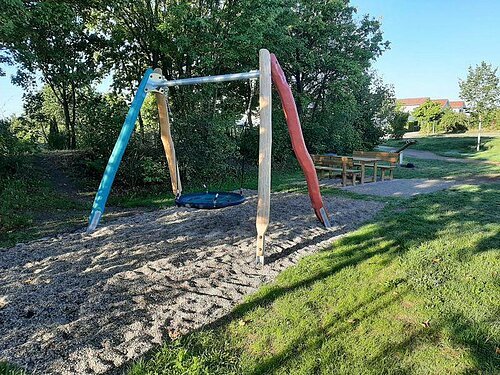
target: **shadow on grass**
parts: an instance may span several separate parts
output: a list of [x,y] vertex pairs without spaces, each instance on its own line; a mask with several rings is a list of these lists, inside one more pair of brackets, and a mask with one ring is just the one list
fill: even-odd
[[[399,259],[405,259],[407,252],[419,250],[419,246],[440,237],[445,232],[462,233],[470,227],[481,230],[495,221],[495,208],[498,201],[498,187],[485,185],[464,190],[458,190],[415,198],[401,203],[404,210],[387,210],[376,223],[366,225],[360,230],[342,239],[332,248],[302,260],[297,266],[287,270],[272,284],[264,287],[240,305],[229,315],[175,343],[167,343],[174,353],[182,348],[184,356],[200,357],[203,350],[212,350],[197,339],[196,335],[210,329],[220,341],[214,340],[212,347],[226,347],[227,343],[223,343],[230,331],[228,323],[243,320],[259,308],[271,315],[272,306],[284,298],[299,292],[312,290],[320,285],[326,288],[347,271],[355,269],[367,264],[375,264],[378,270],[389,266]],[[367,278],[366,283],[373,283],[373,292],[367,298],[357,297],[353,305],[344,311],[335,313],[329,323],[313,327],[305,334],[289,342],[282,350],[270,351],[250,369],[246,373],[272,373],[280,369],[292,366],[303,356],[314,356],[316,352],[336,338],[347,334],[360,323],[374,315],[380,314],[407,294],[400,284],[408,281],[396,277],[376,288],[378,280]],[[437,319],[435,327],[450,332],[451,340],[467,348],[474,359],[475,370],[488,371],[498,362],[489,344],[483,347],[476,344],[492,333],[473,328],[474,319],[464,316],[459,325],[451,319]],[[412,352],[415,348],[403,339],[385,348],[382,344],[377,354],[373,356],[373,366],[383,372],[394,368],[400,373],[411,372],[411,368],[406,368],[395,360],[386,360],[393,354],[404,355]],[[77,275],[76,286],[87,280],[92,281],[92,274],[84,273],[96,259],[96,253],[90,253],[75,264],[68,264],[66,274],[50,268],[43,272],[53,275],[60,272],[59,278]],[[102,267],[94,272],[114,274],[135,267],[133,254],[125,252],[116,256],[99,259]],[[498,232],[493,228],[476,243],[472,253],[488,252],[498,244]],[[155,244],[164,240],[160,233],[156,237],[151,233],[137,241],[152,244],[151,249],[144,258],[144,262],[164,257],[163,253],[155,248]],[[438,248],[421,255],[424,269],[433,267],[433,259],[446,253],[446,248]],[[123,284],[123,301],[141,295],[140,287],[135,292]],[[218,223],[207,221],[200,225],[193,225],[198,232],[205,230],[209,233]],[[235,348],[227,348],[227,356],[237,362],[242,349],[235,344]],[[210,368],[207,373],[229,373],[225,367]],[[68,297],[86,300],[88,295],[78,295],[67,289]],[[413,341],[422,339],[427,330],[413,332]],[[325,370],[319,362],[312,371]],[[338,293],[340,289],[334,288],[323,293]],[[184,261],[174,257],[170,259],[173,264]],[[253,227],[253,221],[237,225]],[[61,252],[82,250],[78,247],[74,249],[61,249]],[[318,306],[318,314],[330,306]],[[460,336],[459,332],[471,332],[468,336]],[[339,351],[347,355],[347,349],[340,347]],[[138,311],[130,310],[125,315],[133,315]],[[442,276],[430,275],[440,282]],[[202,276],[211,270],[199,270]],[[103,329],[103,337],[112,334]],[[291,213],[285,220],[295,220]],[[355,295],[356,291],[350,290],[347,283],[347,291]],[[96,317],[87,316],[88,322]],[[164,369],[164,373],[176,373]],[[122,238],[124,247],[128,243]],[[298,309],[301,301],[297,298]],[[156,354],[151,351],[149,358]],[[413,267],[412,262],[405,267]],[[117,372],[126,369],[122,366]]]
[[[333,248],[302,260],[298,265],[287,270],[272,284],[265,286],[234,309],[231,314],[173,343],[166,343],[163,351],[174,351],[181,347],[187,357],[204,358],[204,350],[197,343],[197,336],[204,333],[215,336],[215,344],[233,340],[232,355],[235,361],[239,360],[252,340],[257,340],[255,329],[263,329],[261,318],[268,323],[269,342],[264,341],[261,354],[252,351],[250,362],[244,368],[214,368],[209,360],[204,369],[210,373],[232,373],[269,374],[295,371],[312,357],[314,363],[307,368],[308,373],[327,373],[357,371],[412,373],[429,365],[435,374],[450,370],[448,360],[466,372],[494,373],[500,364],[495,348],[500,338],[494,329],[498,308],[494,309],[494,302],[485,307],[465,306],[473,296],[466,295],[470,282],[460,280],[464,272],[484,272],[480,270],[467,270],[467,257],[461,258],[464,252],[470,257],[477,257],[498,247],[500,240],[498,226],[494,226],[498,217],[499,189],[494,184],[454,189],[427,196],[420,196],[399,204],[405,207],[389,208],[377,221],[340,240]],[[328,368],[328,361],[354,361],[345,345],[353,345],[348,336],[367,320],[382,319],[381,315],[393,305],[401,303],[408,294],[418,299],[418,316],[432,316],[432,323],[417,321],[406,322],[408,334],[395,335],[391,340],[374,344],[373,352],[362,355],[350,370]],[[326,295],[347,293],[356,301],[342,313],[334,313],[327,324],[312,322],[308,330],[278,349],[271,342],[276,339],[270,326],[276,326],[286,313],[278,310],[284,300],[290,301],[292,309],[316,303],[318,316],[338,307],[315,301],[303,301],[304,291],[317,292],[318,288]],[[403,276],[390,277],[381,287],[374,276],[365,280],[374,291],[366,297],[360,296],[347,285],[344,289],[330,286],[339,283],[348,270],[356,269],[359,275],[362,267],[370,267],[371,263],[379,274],[395,264],[404,269]],[[449,350],[464,350],[451,359],[446,359],[427,357],[422,357],[421,362],[416,352],[427,346],[440,356],[444,339],[450,342]],[[477,235],[484,228],[490,228],[471,244],[443,246],[440,241],[452,241],[457,238],[466,243],[469,233]],[[232,323],[255,318],[255,328],[239,333]],[[487,293],[498,296],[498,289],[488,290],[476,292],[483,296]],[[488,286],[498,285],[499,274],[490,278]],[[147,360],[143,368],[133,374],[148,373]],[[329,344],[334,348],[329,354],[325,352]],[[299,329],[291,325],[290,330]]]

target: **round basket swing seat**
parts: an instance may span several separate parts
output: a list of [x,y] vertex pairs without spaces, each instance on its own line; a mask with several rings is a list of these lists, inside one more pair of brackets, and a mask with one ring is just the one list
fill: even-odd
[[201,209],[215,209],[238,205],[245,201],[245,197],[241,194],[228,192],[201,192],[197,193],[190,193],[181,195],[175,199],[176,205],[180,207],[196,208]]

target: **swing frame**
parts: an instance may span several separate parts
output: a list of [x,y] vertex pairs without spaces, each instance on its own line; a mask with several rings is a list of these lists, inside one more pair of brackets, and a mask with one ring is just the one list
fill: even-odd
[[[265,236],[269,226],[270,208],[272,132],[272,82],[274,78],[282,99],[294,150],[305,173],[311,199],[317,217],[326,227],[330,227],[329,217],[323,205],[319,191],[319,185],[312,161],[305,147],[293,97],[275,57],[266,49],[260,49],[259,54],[259,70],[240,73],[222,75],[169,80],[164,79],[161,69],[148,69],[140,83],[129,110],[120,134],[110,157],[94,201],[93,207],[89,219],[87,233],[94,232],[104,212],[106,202],[120,163],[134,128],[141,107],[148,92],[154,93],[157,101],[161,134],[161,139],[168,164],[171,180],[172,190],[177,197],[182,195],[182,187],[169,118],[167,98],[165,94],[165,89],[172,86],[188,85],[259,79],[259,111],[260,115],[259,138],[258,196],[256,218],[257,239],[256,254],[256,264],[264,265],[265,243]],[[296,119],[296,124],[290,124],[289,117],[290,108],[295,110],[292,114]],[[273,69],[278,69],[272,74],[272,57],[274,61]],[[282,90],[289,90],[284,96]],[[289,98],[284,98],[289,91]]]

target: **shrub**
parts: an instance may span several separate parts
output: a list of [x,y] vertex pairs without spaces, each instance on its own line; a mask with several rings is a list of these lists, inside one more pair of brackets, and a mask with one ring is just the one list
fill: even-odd
[[489,112],[485,117],[485,119],[483,123],[483,127],[486,129],[493,130],[500,130],[500,107]]
[[143,172],[143,181],[146,183],[161,183],[166,181],[166,165],[159,160],[155,160],[152,156],[143,158],[141,168]]
[[66,144],[66,138],[65,134],[60,132],[55,117],[51,117],[49,128],[49,133],[47,137],[48,148],[51,150],[61,150],[65,148]]
[[16,137],[11,127],[13,121],[2,119],[0,121],[0,177],[4,178],[15,173],[18,166],[18,160],[17,156],[25,152],[33,151],[31,150],[35,147],[29,142],[23,142]]
[[468,116],[462,113],[458,113],[451,111],[447,111],[443,116],[440,121],[439,125],[442,130],[448,133],[462,133],[467,131],[469,124],[469,120]]

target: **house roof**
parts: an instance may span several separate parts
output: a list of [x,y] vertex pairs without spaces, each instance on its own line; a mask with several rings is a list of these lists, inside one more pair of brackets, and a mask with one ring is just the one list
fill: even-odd
[[430,97],[423,97],[419,98],[409,98],[397,99],[397,103],[406,106],[419,106],[423,104],[427,101],[430,100]]
[[434,99],[431,101],[437,103],[441,105],[441,107],[445,107],[448,102],[449,104],[449,100],[447,99]]
[[458,109],[465,108],[465,102],[463,101],[450,101],[449,103],[451,108]]

